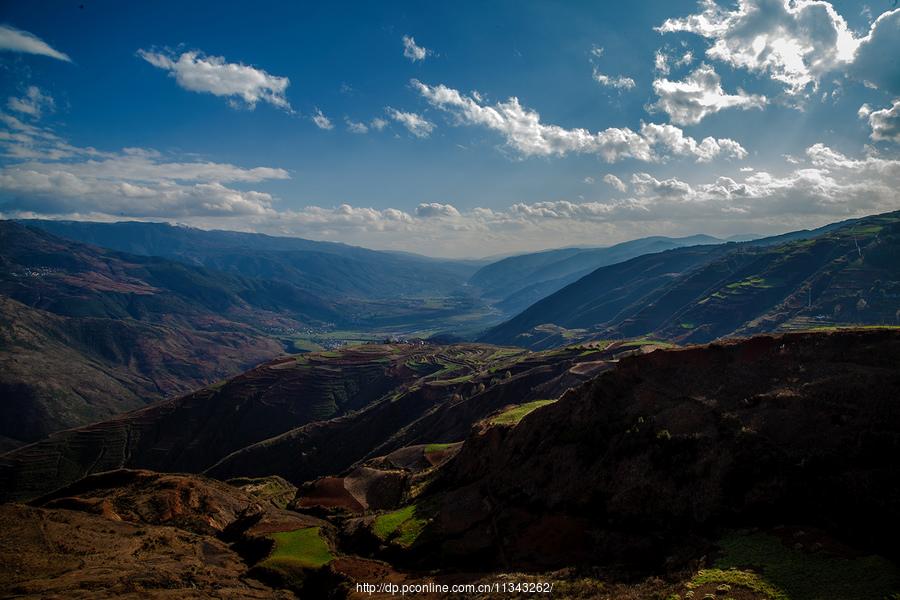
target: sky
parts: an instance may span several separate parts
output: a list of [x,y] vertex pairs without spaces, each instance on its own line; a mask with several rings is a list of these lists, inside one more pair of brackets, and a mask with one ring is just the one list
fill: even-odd
[[648,235],[729,235],[777,233],[900,208],[900,9],[895,1],[732,0],[617,2],[302,2],[0,1],[0,217],[96,220],[146,220],[319,239],[446,257],[479,257],[567,246],[601,246]]

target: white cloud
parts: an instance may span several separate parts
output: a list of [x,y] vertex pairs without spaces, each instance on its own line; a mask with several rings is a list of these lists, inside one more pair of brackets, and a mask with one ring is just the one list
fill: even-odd
[[871,132],[870,138],[874,141],[891,141],[900,143],[900,99],[895,99],[891,107],[878,110],[874,110],[866,104],[862,105],[858,113],[859,117],[867,119]]
[[365,123],[353,121],[347,117],[345,117],[345,122],[347,126],[348,131],[352,133],[359,134],[365,134],[369,132],[369,127]]
[[92,147],[75,147],[55,134],[51,129],[33,124],[27,123],[13,115],[0,112],[0,123],[6,129],[0,129],[0,154],[10,159],[43,159],[54,160],[79,156],[89,156],[94,157],[103,155]]
[[598,58],[602,57],[604,53],[604,48],[597,45],[593,45],[590,51],[590,53],[593,57]]
[[413,62],[424,60],[429,52],[426,48],[418,46],[412,36],[404,35],[402,38],[404,48],[403,53],[404,56]]
[[594,178],[590,176],[586,176],[583,180],[583,183],[588,185],[592,185],[596,182]]
[[671,198],[687,198],[693,191],[690,185],[675,178],[671,178],[660,181],[646,173],[636,173],[632,175],[631,181],[632,187],[635,193],[640,196],[651,196]]
[[375,117],[370,123],[370,127],[375,130],[380,131],[384,129],[388,125],[388,121],[379,117]]
[[419,138],[425,138],[429,137],[435,127],[435,125],[416,113],[404,112],[389,107],[385,110],[391,118],[404,126],[410,133]]
[[243,105],[252,110],[260,101],[269,103],[279,108],[290,111],[291,107],[285,95],[286,90],[290,83],[289,78],[272,75],[261,69],[239,63],[227,63],[223,57],[207,56],[198,51],[187,51],[177,57],[173,54],[166,52],[153,52],[140,49],[137,55],[154,66],[166,70],[183,89],[196,92],[210,93],[216,96],[228,98],[230,105],[236,108]]
[[421,218],[444,217],[459,217],[460,215],[459,211],[453,206],[449,204],[433,203],[420,203],[415,210],[415,215]]
[[657,30],[661,32],[691,32],[710,39],[713,43],[706,53],[709,58],[723,61],[734,67],[765,74],[783,83],[790,94],[801,94],[811,84],[814,88],[824,73],[852,62],[860,41],[853,35],[843,17],[838,14],[829,2],[808,0],[739,0],[734,10],[722,7],[714,0],[701,0],[701,12],[686,17],[666,20]]
[[594,67],[593,74],[593,79],[603,86],[619,89],[629,90],[635,88],[635,82],[632,78],[623,76],[616,76],[612,77],[600,72]]
[[862,39],[850,69],[850,74],[872,86],[885,90],[896,95],[900,95],[900,62],[897,58],[900,54],[900,8],[881,14],[872,25],[868,35]]
[[106,152],[72,146],[48,129],[29,125],[9,115],[0,113],[0,121],[5,127],[0,133],[0,145],[5,156],[19,161],[0,167],[0,193],[18,210],[53,215],[75,213],[86,213],[125,216],[170,218],[192,216],[262,215],[272,211],[273,198],[267,193],[230,187],[224,184],[246,184],[290,177],[283,169],[260,167],[248,169],[225,163],[172,160],[153,150],[129,147],[118,152]]
[[663,75],[668,75],[670,72],[670,67],[668,63],[668,56],[661,50],[656,50],[654,57],[654,70],[659,73]]
[[728,108],[739,108],[744,109],[757,108],[762,109],[767,101],[765,96],[748,94],[739,89],[735,95],[728,94],[723,90],[720,77],[710,65],[702,64],[682,81],[671,81],[667,79],[658,79],[653,82],[653,88],[659,99],[652,107],[668,114],[672,122],[679,125],[695,125],[707,116]]
[[694,54],[690,51],[686,51],[683,55],[674,62],[675,66],[678,67],[685,66],[689,64],[694,61]]
[[[0,146],[7,163],[0,167],[0,218],[39,217],[103,220],[130,219],[179,221],[201,227],[232,229],[342,241],[370,246],[457,256],[531,250],[568,244],[611,243],[645,235],[728,234],[750,231],[778,232],[896,208],[896,190],[900,188],[900,160],[873,155],[854,158],[818,143],[776,173],[746,167],[732,177],[700,174],[694,169],[676,177],[654,173],[649,166],[623,180],[609,173],[602,178],[609,187],[580,188],[590,198],[578,201],[562,198],[514,202],[504,206],[462,208],[438,201],[424,202],[412,209],[355,206],[302,206],[295,197],[292,209],[257,185],[290,178],[285,170],[269,167],[247,168],[231,164],[182,158],[144,148],[128,148],[113,152],[73,146],[52,130],[0,112]],[[741,155],[743,149],[726,140],[694,140],[672,125],[644,124],[639,131],[622,137],[626,144],[635,136],[645,148],[704,160],[727,153]],[[506,116],[495,106],[485,106],[468,98],[483,110],[497,111],[500,124]],[[590,151],[600,153],[594,141]]]
[[443,85],[430,86],[413,79],[410,84],[433,106],[451,113],[459,124],[484,126],[503,135],[508,146],[523,156],[561,156],[571,153],[595,153],[609,162],[630,158],[649,162],[661,160],[671,155],[694,157],[699,162],[706,162],[721,155],[739,158],[746,157],[746,151],[735,140],[707,137],[698,143],[694,138],[686,137],[680,129],[671,125],[643,124],[639,132],[626,128],[610,128],[594,133],[584,129],[567,129],[554,125],[542,124],[538,112],[523,107],[515,97],[491,106],[481,104],[479,95],[465,96],[458,91]]
[[23,114],[36,119],[40,118],[45,110],[53,111],[55,107],[54,99],[49,94],[45,94],[36,86],[29,86],[24,96],[20,97],[11,97],[8,99],[7,106],[10,110]]
[[623,193],[627,191],[627,185],[618,177],[612,174],[606,174],[603,178],[604,182],[611,187]]
[[316,108],[315,113],[311,117],[311,119],[316,126],[320,129],[327,130],[333,129],[333,125],[331,121],[320,109]]
[[71,62],[70,57],[64,53],[56,50],[32,33],[14,28],[8,25],[0,25],[0,50],[39,55],[45,56],[68,62]]
[[578,202],[564,199],[512,203],[505,207],[477,207],[464,209],[442,202],[421,203],[413,211],[350,205],[279,208],[279,202],[267,192],[243,189],[247,184],[289,178],[287,171],[266,167],[249,169],[223,163],[177,160],[153,150],[134,148],[112,153],[83,149],[62,160],[28,160],[0,168],[0,218],[39,217],[109,220],[125,218],[178,221],[202,227],[231,229],[343,241],[371,246],[458,256],[557,247],[562,239],[571,244],[621,241],[646,235],[685,235],[693,233],[732,234],[743,231],[778,232],[896,208],[896,190],[900,185],[900,161],[872,156],[853,158],[817,143],[780,175],[758,170],[742,172],[736,177],[714,176],[693,181],[640,172],[630,175],[631,189],[610,173],[602,178],[622,196],[607,196],[598,188],[596,198]]

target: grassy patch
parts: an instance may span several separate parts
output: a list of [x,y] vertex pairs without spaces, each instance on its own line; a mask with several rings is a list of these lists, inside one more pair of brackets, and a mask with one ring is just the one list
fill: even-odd
[[809,331],[830,331],[853,330],[859,329],[866,330],[891,329],[892,330],[900,329],[900,326],[894,325],[873,325],[851,324],[841,324],[843,325],[814,326],[805,329]]
[[471,381],[475,374],[469,373],[471,374],[464,375],[449,379],[440,379],[433,382],[434,384],[445,385],[451,385],[463,383]]
[[675,348],[678,346],[670,342],[648,338],[638,338],[633,340],[624,341],[620,346],[624,348],[629,347],[639,347],[649,345],[659,346],[661,348]]
[[552,403],[556,401],[555,399],[540,399],[510,408],[490,419],[489,423],[493,425],[515,425],[521,421],[526,415],[541,407]]
[[290,338],[284,341],[288,352],[295,353],[315,352],[324,350],[324,348],[313,340],[309,338],[296,337],[298,338]]
[[717,586],[725,585],[743,588],[763,595],[769,600],[792,600],[785,593],[773,586],[764,579],[752,571],[735,569],[703,569],[686,585],[691,590],[709,584]]
[[728,290],[739,290],[748,288],[765,289],[772,287],[763,277],[753,276],[740,281],[731,283],[725,286]]
[[282,478],[277,476],[270,476],[257,478],[247,477],[242,477],[230,479],[226,483],[239,488],[253,495],[262,500],[267,501],[280,508],[285,508],[290,501],[294,498],[297,488]]
[[416,515],[417,505],[411,505],[401,509],[384,514],[376,518],[373,525],[373,531],[376,536],[385,541],[391,541],[403,547],[410,547],[416,540],[427,524],[426,520]]
[[738,585],[759,591],[774,600],[843,600],[851,598],[883,599],[900,590],[900,570],[887,560],[876,556],[862,556],[849,558],[833,555],[820,550],[814,552],[788,547],[777,536],[761,533],[731,535],[718,542],[724,554],[715,564],[716,568],[700,572],[693,582],[700,584],[702,577],[717,583]]
[[296,568],[303,568],[316,569],[328,564],[334,557],[320,531],[320,527],[310,527],[292,531],[275,533],[270,536],[275,542],[273,550],[267,558],[260,563],[260,567],[266,567],[278,570]]
[[431,453],[444,451],[451,447],[457,443],[436,443],[432,444],[428,444],[423,451],[427,454]]

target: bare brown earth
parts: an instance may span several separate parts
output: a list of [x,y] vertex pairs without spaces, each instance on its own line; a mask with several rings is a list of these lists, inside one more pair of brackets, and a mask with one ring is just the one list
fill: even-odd
[[101,318],[73,318],[35,309],[0,295],[0,397],[0,437],[7,437],[7,444],[0,443],[0,453],[42,438],[52,432],[78,425],[111,418],[125,411],[142,407],[153,401],[186,393],[214,381],[236,374],[281,352],[280,344],[249,331],[199,331],[180,327]]
[[0,504],[0,594],[28,598],[107,598],[112,597],[209,598],[293,598],[291,591],[277,590],[247,576],[247,552],[240,553],[235,549],[249,546],[269,533],[325,524],[315,519],[278,509],[233,486],[195,476],[162,475],[145,471],[114,471],[90,478],[30,505]]
[[[792,590],[790,598],[864,599],[897,592],[898,468],[895,459],[900,439],[900,331],[872,330],[769,336],[622,357],[599,375],[511,424],[493,417],[511,403],[499,389],[527,380],[539,356],[527,355],[526,365],[484,375],[498,380],[470,397],[455,384],[480,389],[478,375],[443,385],[460,396],[435,408],[483,401],[492,408],[474,421],[463,444],[413,444],[359,460],[349,468],[301,483],[288,510],[280,507],[290,484],[283,479],[238,479],[233,486],[204,476],[123,470],[95,474],[26,504],[0,504],[0,594],[28,597],[370,597],[356,592],[355,583],[441,583],[554,582],[554,598],[660,599],[717,597],[739,600],[777,600],[781,589]],[[317,527],[333,558],[322,568],[299,568],[286,577],[263,566],[274,546],[273,535]],[[378,521],[403,506],[412,506],[412,520],[386,536],[375,534]],[[765,557],[774,552],[789,555],[797,574],[766,571]],[[770,539],[762,554],[727,567],[728,552],[752,550],[760,539]],[[841,590],[813,589],[815,581],[846,567],[834,580]],[[287,360],[268,372],[296,376]],[[493,593],[443,595],[447,598],[491,598]],[[566,375],[581,367],[563,352]],[[505,594],[515,599],[535,596],[524,592]],[[585,363],[597,358],[578,349]]]
[[66,240],[10,221],[0,221],[0,397],[0,451],[40,439],[54,431],[99,421],[164,398],[179,395],[240,372],[282,353],[282,345],[267,332],[331,318],[331,309],[307,293],[272,282],[252,281],[162,259],[128,255]]

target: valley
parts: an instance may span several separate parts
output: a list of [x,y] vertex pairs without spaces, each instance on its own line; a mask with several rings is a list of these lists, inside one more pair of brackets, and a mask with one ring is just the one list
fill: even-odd
[[900,1],[790,0],[391,2],[90,2],[0,1],[0,600],[900,600],[900,60]]
[[[16,596],[133,594],[244,597],[384,597],[356,584],[447,587],[441,598],[489,598],[502,582],[522,591],[551,580],[560,597],[685,599],[710,594],[751,600],[885,598],[900,588],[892,541],[898,422],[900,328],[896,327],[900,216],[890,213],[775,237],[728,243],[710,238],[651,238],[607,249],[574,249],[507,258],[486,266],[371,254],[351,247],[141,224],[1,223],[0,299],[4,453],[0,453],[0,573]],[[406,261],[407,281],[328,284],[309,251],[376,268],[365,261]],[[548,294],[510,319],[503,320],[512,296],[526,298],[537,289]],[[391,286],[405,286],[409,295],[390,298]],[[584,275],[574,266],[600,263]]]

